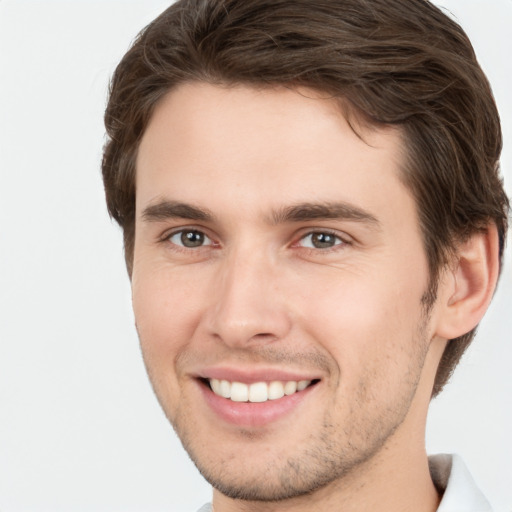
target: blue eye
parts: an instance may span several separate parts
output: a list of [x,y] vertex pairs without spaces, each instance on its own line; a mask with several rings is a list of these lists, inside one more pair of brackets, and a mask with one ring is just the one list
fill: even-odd
[[212,240],[202,232],[195,230],[189,229],[187,230],[182,230],[174,233],[167,239],[173,244],[187,248],[196,248],[213,244]]
[[321,232],[319,231],[310,233],[305,236],[300,240],[299,244],[303,247],[315,249],[329,249],[334,247],[338,245],[344,244],[344,241],[339,237],[329,232]]

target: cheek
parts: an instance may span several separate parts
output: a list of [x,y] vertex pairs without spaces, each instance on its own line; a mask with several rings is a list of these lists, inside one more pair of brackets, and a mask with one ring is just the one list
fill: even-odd
[[149,271],[143,268],[135,267],[132,279],[132,300],[136,324],[145,361],[147,365],[154,369],[160,366],[169,367],[175,360],[180,351],[185,347],[192,336],[200,316],[201,301],[198,296],[198,283],[185,278],[178,273],[163,269],[153,269]]
[[317,293],[298,308],[309,313],[301,319],[312,337],[320,341],[339,366],[343,386],[358,387],[370,372],[381,382],[396,383],[415,357],[418,350],[418,329],[422,319],[421,297],[424,292],[421,284],[411,286],[409,279],[404,278],[386,279],[369,273],[365,276],[357,275],[346,276],[338,282],[324,283],[321,293]]

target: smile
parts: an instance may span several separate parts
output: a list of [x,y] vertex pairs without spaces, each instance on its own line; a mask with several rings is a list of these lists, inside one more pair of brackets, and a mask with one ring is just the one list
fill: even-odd
[[300,410],[302,404],[313,396],[317,396],[322,379],[312,375],[268,369],[247,370],[243,371],[230,368],[216,368],[203,369],[204,373],[194,380],[199,384],[198,388],[205,402],[218,418],[222,419],[225,424],[239,428],[257,428],[268,427],[275,422],[280,421]]
[[277,400],[285,396],[289,396],[304,390],[311,385],[313,381],[308,380],[292,381],[286,381],[256,382],[248,384],[212,378],[208,380],[210,387],[214,394],[220,397],[228,399],[234,402],[243,402],[260,403],[272,400]]

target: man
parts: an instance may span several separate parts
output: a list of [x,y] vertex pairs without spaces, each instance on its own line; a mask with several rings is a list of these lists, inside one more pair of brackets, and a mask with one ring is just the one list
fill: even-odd
[[490,509],[458,457],[427,457],[423,441],[429,400],[442,390],[485,312],[496,288],[507,229],[508,202],[497,170],[502,136],[491,90],[462,29],[425,0],[183,0],[173,5],[143,31],[115,71],[105,120],[109,138],[104,152],[103,173],[110,214],[122,225],[136,321],[146,367],[159,402],[193,461],[214,489],[213,503],[201,510],[229,511],[346,510],[482,511]]

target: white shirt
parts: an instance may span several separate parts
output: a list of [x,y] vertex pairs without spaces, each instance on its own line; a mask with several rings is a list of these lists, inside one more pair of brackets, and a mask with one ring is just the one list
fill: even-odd
[[472,477],[461,458],[457,455],[440,454],[429,457],[429,463],[431,475],[435,485],[440,492],[444,492],[442,499],[437,512],[492,512],[491,506],[476,485]]
[[[491,506],[477,487],[472,477],[461,458],[457,455],[440,454],[429,457],[429,465],[432,478],[437,489],[443,496],[437,512],[492,512]],[[198,512],[211,512],[211,505],[207,504],[202,507]]]

